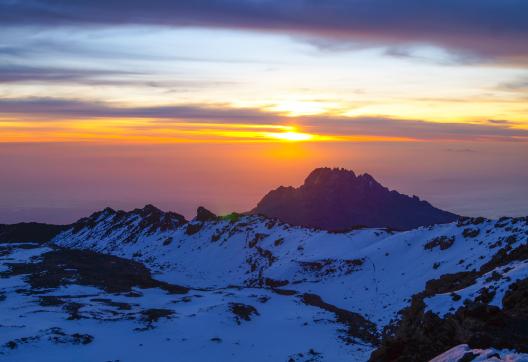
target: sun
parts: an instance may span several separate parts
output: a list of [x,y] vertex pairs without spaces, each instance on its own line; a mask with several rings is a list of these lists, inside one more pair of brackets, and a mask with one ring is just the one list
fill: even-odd
[[339,137],[328,135],[324,135],[302,132],[298,130],[295,126],[288,125],[286,126],[280,126],[284,129],[282,131],[268,132],[261,132],[261,137],[270,140],[289,142],[303,142],[326,141],[338,141]]
[[309,141],[314,139],[314,135],[313,135],[306,133],[299,132],[293,131],[288,131],[286,132],[267,132],[265,135],[267,138],[286,141],[295,142]]

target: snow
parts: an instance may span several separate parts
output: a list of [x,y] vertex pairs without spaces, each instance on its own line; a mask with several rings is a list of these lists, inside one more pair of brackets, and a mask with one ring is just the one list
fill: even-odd
[[[375,347],[357,338],[345,344],[346,326],[336,322],[335,315],[321,308],[303,304],[300,299],[303,293],[317,294],[325,302],[360,315],[376,324],[378,332],[398,316],[398,312],[409,304],[411,296],[424,290],[426,282],[447,273],[477,270],[498,251],[497,243],[515,234],[517,239],[510,241],[512,248],[527,243],[527,223],[507,219],[500,222],[489,220],[469,225],[445,224],[402,232],[391,232],[381,229],[363,229],[340,234],[286,225],[257,216],[242,216],[235,222],[224,220],[204,222],[198,232],[188,235],[187,224],[166,229],[142,228],[144,221],[137,214],[118,218],[112,211],[105,211],[81,228],[68,230],[58,235],[51,243],[63,247],[91,250],[142,262],[152,270],[156,279],[191,288],[188,294],[174,295],[158,288],[134,289],[136,295],[109,293],[91,286],[72,284],[34,295],[16,291],[30,288],[23,275],[0,279],[0,290],[7,298],[0,302],[0,361],[71,361],[74,355],[76,361],[143,361],[147,359],[158,361],[248,361],[342,361],[347,360],[366,361]],[[528,262],[518,261],[494,270],[502,277],[490,279],[493,271],[479,278],[476,283],[456,292],[463,297],[454,302],[450,294],[437,294],[425,300],[428,309],[441,316],[459,307],[465,299],[475,299],[482,287],[494,287],[496,292],[491,304],[499,306],[509,284],[528,276]],[[52,247],[35,245],[28,249],[1,244],[13,250],[0,257],[0,272],[7,270],[7,263],[33,261]],[[39,296],[55,296],[69,303],[80,303],[80,319],[69,320],[65,305],[43,306],[39,304]],[[54,327],[60,327],[67,337],[76,333],[94,336],[89,344],[57,343],[52,340]],[[255,307],[259,315],[251,315],[250,320],[238,320],[230,309],[233,302]],[[171,310],[173,315],[150,322],[145,321],[144,312],[152,308]],[[439,237],[454,238],[454,244],[444,249],[426,246]],[[433,361],[454,361],[464,348],[459,346]],[[5,344],[25,337],[35,337],[11,350]],[[270,283],[281,283],[280,289],[292,291],[286,295],[270,287]],[[464,236],[464,229],[478,229],[478,236]],[[129,308],[120,309],[117,303],[125,303]],[[505,361],[525,361],[525,359],[501,359]]]
[[[252,281],[261,278],[290,281],[284,288],[319,295],[327,302],[348,310],[362,314],[377,324],[380,330],[397,316],[398,311],[407,306],[411,296],[423,290],[427,281],[438,278],[443,274],[477,269],[494,255],[490,245],[512,234],[506,227],[495,228],[496,221],[487,220],[477,225],[459,226],[455,223],[440,225],[403,232],[391,233],[381,229],[365,229],[339,234],[278,224],[268,228],[269,220],[256,216],[244,216],[236,224],[228,221],[206,222],[200,231],[190,236],[185,233],[186,225],[172,231],[139,236],[136,243],[122,243],[124,229],[119,229],[108,232],[112,217],[92,229],[86,229],[77,234],[67,232],[62,234],[53,241],[59,245],[76,248],[90,249],[141,261],[154,270],[158,279],[195,288],[220,288],[232,285],[252,285]],[[338,262],[345,260],[362,260],[363,264],[350,274],[335,273],[324,276],[302,269],[303,263],[318,262],[328,259]],[[424,247],[429,241],[441,236],[454,237],[455,241],[451,247],[441,251],[438,247],[429,250]],[[259,253],[256,247],[271,253],[275,259],[271,264]],[[464,237],[463,233],[466,228],[478,229],[479,233],[476,237]],[[453,306],[445,303],[450,297],[441,295],[439,304],[449,308]],[[518,238],[512,246],[519,245],[526,241],[526,235]],[[264,235],[252,248],[250,244],[258,234]],[[170,237],[173,241],[168,245],[163,245],[163,241]],[[248,260],[257,266],[252,272]],[[222,235],[217,241],[213,241],[213,235]],[[276,247],[275,241],[285,240]],[[519,271],[518,278],[522,277],[524,272]]]
[[466,354],[470,353],[476,356],[470,361],[475,362],[528,362],[528,354],[522,354],[507,350],[487,349],[471,349],[466,343],[453,348],[434,358],[429,362],[457,362]]
[[[42,335],[50,328],[60,326],[67,334],[82,333],[94,336],[94,342],[84,346],[55,344],[44,339],[10,350],[6,349],[0,350],[0,359],[12,361],[32,361],[38,355],[38,361],[70,361],[73,355],[77,361],[109,360],[130,361],[143,361],[147,359],[158,361],[169,361],[180,355],[187,361],[216,361],[220,360],[239,361],[253,360],[255,355],[264,361],[286,360],[289,355],[301,352],[305,353],[312,349],[324,354],[326,361],[338,361],[353,355],[366,360],[372,348],[360,344],[349,346],[340,343],[332,315],[313,307],[301,308],[297,299],[258,289],[192,292],[189,296],[174,296],[158,289],[139,290],[141,297],[113,296],[95,288],[76,286],[57,290],[52,295],[68,295],[69,299],[90,306],[81,308],[82,320],[65,321],[65,313],[59,306],[47,311],[35,304],[31,297],[10,293],[9,298],[0,305],[1,317],[0,333],[2,342],[30,336]],[[145,325],[137,319],[117,318],[104,306],[89,301],[95,298],[110,298],[114,301],[133,304],[132,312],[152,308],[171,308],[177,313],[170,319],[160,319],[152,329],[144,329]],[[242,321],[238,326],[228,308],[230,302],[244,303],[255,306],[260,314],[249,321]],[[271,298],[264,303],[258,301],[259,296]]]

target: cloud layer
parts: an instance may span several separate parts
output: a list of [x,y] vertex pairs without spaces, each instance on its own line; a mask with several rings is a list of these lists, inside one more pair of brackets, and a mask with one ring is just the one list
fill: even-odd
[[[230,108],[221,105],[213,106],[200,104],[151,107],[122,107],[106,103],[61,99],[0,99],[0,117],[4,117],[12,123],[31,123],[36,133],[40,127],[51,133],[55,130],[46,128],[46,123],[53,122],[56,132],[61,132],[71,124],[103,119],[107,122],[124,119],[143,120],[130,126],[129,130],[131,134],[140,133],[159,135],[172,132],[177,135],[184,123],[196,127],[202,127],[193,135],[207,137],[209,132],[213,132],[217,137],[221,128],[246,130],[252,127],[258,126],[270,128],[289,125],[301,132],[324,137],[328,140],[355,141],[397,140],[406,141],[488,141],[511,142],[528,142],[528,130],[516,127],[517,123],[504,120],[490,120],[486,123],[437,123],[418,120],[406,120],[381,117],[343,117],[328,115],[307,116],[291,118],[257,109],[239,108]],[[214,131],[202,125],[218,124]],[[250,140],[252,136],[243,134],[245,138]]]
[[525,18],[528,11],[528,2],[521,0],[366,0],[327,0],[323,1],[307,0],[206,0],[202,1],[186,0],[176,1],[162,0],[140,1],[118,0],[104,2],[56,0],[10,1],[2,0],[0,4],[0,23],[14,25],[37,25],[50,26],[63,25],[86,26],[93,24],[115,25],[132,24],[216,27],[286,32],[307,36],[328,38],[334,41],[357,41],[392,44],[419,43],[428,43],[489,58],[504,58],[509,59],[524,58],[528,53],[528,23]]

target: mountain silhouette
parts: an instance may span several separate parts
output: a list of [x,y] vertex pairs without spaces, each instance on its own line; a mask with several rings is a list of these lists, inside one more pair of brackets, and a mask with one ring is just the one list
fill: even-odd
[[316,168],[306,179],[303,185],[297,188],[282,186],[268,193],[250,213],[276,218],[293,225],[313,227],[334,231],[340,231],[362,226],[367,227],[385,227],[403,230],[424,226],[455,221],[460,216],[437,208],[415,196],[410,197],[388,189],[380,184],[369,173],[357,176],[353,171],[339,168]]

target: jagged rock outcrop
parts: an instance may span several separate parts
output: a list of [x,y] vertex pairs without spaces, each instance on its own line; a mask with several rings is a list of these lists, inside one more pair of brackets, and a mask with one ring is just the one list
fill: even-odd
[[201,206],[197,208],[197,214],[195,218],[196,221],[204,222],[209,221],[213,221],[218,220],[218,216],[205,208]]
[[282,186],[268,193],[251,212],[280,219],[285,222],[295,225],[314,227],[334,231],[340,231],[362,226],[369,227],[383,227],[406,230],[421,226],[451,222],[456,220],[458,216],[452,213],[438,209],[415,196],[411,197],[392,191],[378,183],[370,174],[357,175],[352,171],[342,169],[318,168],[307,177],[303,185],[297,188]]
[[155,233],[165,232],[175,230],[188,222],[183,215],[172,212],[164,212],[150,204],[141,209],[138,208],[128,212],[121,210],[116,211],[110,208],[106,208],[72,224],[68,231],[72,236],[82,232],[86,237],[87,235],[102,237],[102,233],[108,235],[119,229],[122,234],[116,235],[116,242],[123,242],[134,243],[141,235],[151,235]]
[[[513,249],[509,244],[500,250],[477,271],[462,272],[442,275],[439,279],[427,281],[425,290],[413,296],[411,305],[401,312],[402,320],[395,326],[386,328],[386,336],[380,348],[373,353],[370,362],[426,361],[448,349],[461,344],[466,344],[473,348],[484,349],[490,347],[528,353],[528,347],[528,287],[528,278],[520,279],[514,282],[508,272],[524,268],[528,257],[528,245],[524,243]],[[472,289],[477,289],[478,296],[473,300],[465,298],[460,309],[453,308],[443,316],[435,313],[428,308],[431,301],[426,299],[441,294],[450,294],[453,301],[462,299],[460,295]],[[479,277],[486,285],[476,288],[479,284]],[[495,297],[503,292],[502,298]]]

